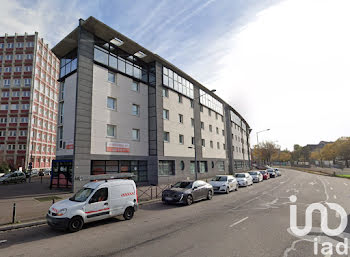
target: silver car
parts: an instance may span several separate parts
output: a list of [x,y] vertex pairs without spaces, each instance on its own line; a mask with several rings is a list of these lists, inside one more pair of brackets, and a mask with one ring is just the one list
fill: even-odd
[[250,174],[248,173],[237,173],[236,172],[235,177],[237,181],[239,186],[242,187],[246,186],[253,185],[253,180]]
[[258,171],[250,171],[252,172],[248,172],[252,177],[254,183],[258,183],[262,181],[263,181],[263,175]]
[[223,193],[227,193],[227,194],[231,191],[235,190],[236,192],[238,189],[238,184],[236,179],[231,175],[218,175],[212,179],[213,180],[209,182],[213,187],[215,193],[219,192]]

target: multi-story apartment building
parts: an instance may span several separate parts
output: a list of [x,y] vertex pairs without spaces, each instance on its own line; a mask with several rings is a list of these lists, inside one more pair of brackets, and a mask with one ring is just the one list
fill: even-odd
[[68,186],[73,184],[74,190],[79,189],[87,180],[108,176],[117,175],[125,172],[134,174],[136,182],[152,184],[172,183],[180,179],[193,179],[195,175],[195,152],[196,150],[198,178],[203,178],[224,173],[230,173],[249,168],[250,156],[249,138],[250,128],[246,121],[227,103],[177,67],[94,18],[90,17],[86,20],[79,20],[79,26],[53,48],[53,51],[61,61],[59,111],[57,143],[57,159],[54,163],[53,182]]
[[15,167],[27,168],[30,161],[34,169],[43,169],[51,167],[51,161],[55,158],[56,142],[57,113],[58,107],[58,85],[59,61],[44,42],[43,39],[38,37],[38,33],[31,35],[26,34],[10,36],[6,34],[0,38],[0,133],[0,161],[8,163]]

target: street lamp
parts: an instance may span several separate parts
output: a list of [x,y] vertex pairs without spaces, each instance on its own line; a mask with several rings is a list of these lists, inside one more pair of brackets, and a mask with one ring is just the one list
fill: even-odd
[[268,131],[271,129],[267,129],[260,131],[256,132],[257,138],[257,145],[259,145],[258,135],[259,133]]
[[[195,155],[195,164],[194,162],[195,166],[194,168],[195,176],[195,180],[199,179],[198,178],[197,169],[197,153],[196,148],[197,150],[196,145],[196,127],[195,123],[196,125],[195,118],[193,123],[194,135],[194,139],[193,146],[187,147],[190,149],[194,149]],[[200,95],[197,97],[192,99],[192,101],[197,101],[195,100],[201,99],[199,98],[207,93],[203,93],[205,94]],[[216,89],[214,89],[209,92],[213,93],[216,92]],[[200,104],[199,102],[198,104]]]

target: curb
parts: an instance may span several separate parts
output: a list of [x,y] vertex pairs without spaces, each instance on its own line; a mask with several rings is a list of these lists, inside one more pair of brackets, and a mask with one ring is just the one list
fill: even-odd
[[5,226],[0,226],[0,232],[2,232],[17,229],[29,227],[40,225],[46,224],[46,220],[38,220],[36,221],[28,222],[20,224],[13,224]]
[[[17,224],[12,224],[8,225],[0,226],[0,232],[2,232],[12,230],[29,227],[46,224],[46,220],[44,219],[40,219],[42,220],[38,220],[30,222],[23,223]],[[139,204],[140,206],[149,204],[161,201],[161,200],[159,197],[158,199],[154,199],[146,201],[140,202]]]

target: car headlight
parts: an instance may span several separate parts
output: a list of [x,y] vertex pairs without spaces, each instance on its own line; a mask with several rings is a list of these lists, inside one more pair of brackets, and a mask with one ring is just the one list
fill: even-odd
[[59,210],[57,214],[57,216],[62,216],[68,211],[66,210],[68,209],[64,208],[60,210]]

